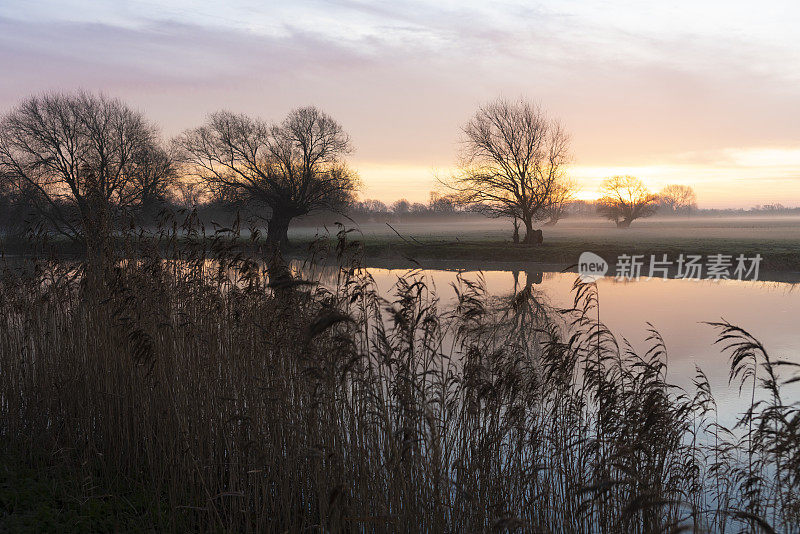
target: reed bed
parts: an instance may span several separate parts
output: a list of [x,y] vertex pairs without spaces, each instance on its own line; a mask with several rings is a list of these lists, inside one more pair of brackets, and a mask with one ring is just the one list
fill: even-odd
[[[5,265],[0,283],[0,448],[3,459],[0,523],[10,530],[26,529],[257,532],[423,531],[428,532],[800,532],[800,419],[797,402],[782,398],[780,371],[792,377],[797,366],[772,359],[757,340],[732,324],[715,322],[722,350],[731,357],[731,378],[753,402],[735,429],[719,426],[710,385],[698,368],[694,391],[684,391],[666,382],[668,359],[662,338],[653,329],[648,352],[640,355],[596,320],[596,288],[576,281],[574,308],[559,311],[544,305],[530,289],[502,299],[487,295],[480,280],[459,280],[456,306],[443,306],[420,271],[399,279],[392,296],[383,298],[359,261],[358,246],[343,229],[333,249],[325,239],[311,249],[312,257],[335,256],[340,264],[336,282],[324,287],[293,276],[279,278],[258,247],[258,232],[244,242],[235,228],[206,233],[189,216],[183,229],[176,223],[156,236],[131,237],[123,260],[91,265],[40,259]],[[35,499],[24,496],[26,484],[34,484]]]

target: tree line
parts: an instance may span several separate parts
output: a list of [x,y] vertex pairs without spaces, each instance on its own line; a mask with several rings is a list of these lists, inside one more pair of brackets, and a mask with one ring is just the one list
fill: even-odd
[[[570,137],[562,125],[538,106],[525,101],[498,100],[480,107],[462,129],[457,172],[439,181],[443,192],[433,192],[427,205],[400,200],[389,206],[375,200],[357,201],[360,179],[347,160],[354,148],[349,136],[337,120],[316,107],[297,108],[277,123],[227,111],[213,112],[203,124],[166,141],[155,124],[120,100],[86,92],[44,94],[26,98],[0,119],[0,224],[20,226],[25,221],[84,245],[89,251],[102,252],[114,232],[152,217],[162,206],[179,204],[189,207],[202,203],[235,209],[245,207],[267,224],[266,242],[277,250],[287,242],[287,232],[291,221],[323,209],[357,214],[392,213],[397,215],[446,214],[468,211],[513,220],[515,239],[531,245],[542,240],[540,226],[554,224],[576,206],[576,184],[567,175],[570,153]],[[670,186],[656,196],[634,177],[612,177],[603,184],[603,196],[596,204],[596,212],[626,228],[635,219],[653,214],[659,205],[676,213],[696,208],[695,194],[688,186]]]
[[191,195],[192,190],[202,189],[217,198],[244,199],[259,206],[266,215],[269,243],[277,247],[284,243],[291,219],[322,208],[340,209],[352,201],[358,186],[358,176],[347,166],[346,157],[352,150],[350,139],[338,122],[314,106],[292,110],[281,122],[273,123],[226,111],[214,112],[202,126],[184,132],[169,142],[162,139],[156,126],[120,100],[84,92],[73,94],[52,93],[27,98],[0,120],[0,190],[7,202],[34,216],[47,230],[83,244],[91,251],[101,250],[112,233],[125,221],[149,212],[175,192]]
[[[426,203],[410,201],[404,198],[388,204],[377,199],[368,199],[352,203],[347,209],[348,214],[357,219],[381,220],[381,218],[410,219],[422,216],[463,216],[467,214],[477,213],[481,209],[471,210],[469,206],[461,205],[448,195],[432,191],[430,195],[431,199]],[[699,215],[709,213],[744,213],[745,209],[733,210],[711,210],[698,208],[692,188],[688,186],[672,185],[664,188],[657,194],[652,195],[652,209],[649,213],[667,216],[678,216]],[[602,199],[590,200],[571,198],[552,207],[538,220],[544,226],[552,226],[562,219],[569,217],[594,217],[600,215],[606,204]],[[790,208],[772,204],[752,207],[748,212],[764,212],[777,213],[790,212]],[[671,192],[676,189],[681,190],[680,197],[676,198]],[[683,192],[688,191],[690,202],[681,201],[688,194]],[[614,177],[616,181],[624,177]]]

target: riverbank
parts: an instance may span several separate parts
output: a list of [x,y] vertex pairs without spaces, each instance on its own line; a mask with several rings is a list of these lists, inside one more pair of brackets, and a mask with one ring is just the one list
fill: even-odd
[[[776,240],[693,238],[654,238],[638,241],[616,241],[600,239],[555,238],[537,246],[515,244],[508,241],[486,239],[480,240],[421,239],[353,236],[351,240],[359,242],[365,266],[395,269],[421,268],[455,270],[532,270],[546,272],[574,270],[582,253],[588,251],[601,256],[609,264],[609,274],[614,274],[619,261],[626,256],[641,256],[643,277],[648,274],[651,257],[660,260],[665,256],[672,266],[668,269],[670,278],[678,274],[676,265],[680,257],[701,256],[707,265],[710,256],[722,255],[731,257],[731,274],[740,254],[749,260],[757,256],[761,258],[758,276],[761,280],[800,282],[800,241]],[[17,241],[0,244],[0,257],[28,256],[47,257],[80,257],[82,250],[70,242],[51,242],[45,247],[35,247],[23,242]],[[318,237],[293,240],[285,251],[286,257],[303,259],[308,257],[312,246],[322,240],[334,238]],[[177,240],[181,246],[189,242],[188,237]],[[162,243],[160,247],[174,246],[176,242]],[[247,242],[257,247],[264,242]]]
[[[472,241],[387,237],[366,237],[360,240],[366,266],[399,269],[420,267],[433,269],[484,270],[536,270],[544,272],[574,270],[581,253],[589,251],[599,255],[609,264],[610,274],[614,273],[620,258],[626,256],[642,256],[644,264],[642,274],[647,276],[651,256],[660,261],[665,256],[673,264],[669,271],[670,277],[677,274],[676,264],[681,255],[685,258],[691,255],[702,256],[704,262],[714,255],[731,256],[732,274],[739,254],[749,259],[760,255],[759,280],[800,282],[800,241],[708,238],[651,238],[639,241],[602,239],[554,238],[538,246],[516,244],[506,241],[485,239]],[[295,257],[302,257],[311,246],[312,240],[294,241],[288,252]]]
[[[681,256],[700,255],[705,260],[714,255],[730,256],[733,261],[741,254],[750,259],[760,254],[759,279],[782,281],[800,281],[800,217],[770,217],[682,218],[671,217],[642,220],[629,229],[619,230],[606,221],[594,218],[565,220],[544,229],[544,243],[538,247],[511,243],[508,221],[489,219],[375,222],[347,224],[349,240],[360,242],[366,266],[386,268],[416,268],[471,270],[519,270],[560,271],[577,264],[581,253],[590,251],[604,258],[613,274],[620,256],[642,256],[648,266],[651,256],[676,263]],[[212,227],[189,237],[185,230],[159,238],[157,229],[150,227],[137,237],[119,237],[116,246],[118,250],[137,249],[143,244],[166,249],[193,241],[202,247],[213,246],[214,240],[223,239],[229,243],[233,236],[215,233]],[[82,252],[80,246],[64,239],[51,238],[46,245],[34,245],[25,239],[6,237],[0,239],[0,256],[19,255],[45,257],[79,256]],[[286,255],[295,258],[307,258],[311,245],[321,239],[334,241],[338,226],[297,225],[290,229]],[[248,231],[243,230],[237,239],[257,248],[263,245],[263,238],[252,240]],[[670,275],[677,274],[674,266]]]

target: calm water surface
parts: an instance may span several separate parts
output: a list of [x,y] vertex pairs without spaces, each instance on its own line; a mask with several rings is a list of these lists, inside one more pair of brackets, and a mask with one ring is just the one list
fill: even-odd
[[[619,282],[612,278],[604,278],[597,282],[600,305],[600,318],[621,341],[623,337],[641,354],[647,351],[648,321],[660,332],[667,346],[669,359],[668,380],[693,392],[692,381],[695,375],[695,365],[700,366],[710,380],[719,409],[720,423],[731,425],[750,402],[745,392],[740,399],[737,384],[728,386],[729,361],[719,345],[715,345],[716,330],[703,322],[724,319],[745,329],[761,341],[772,358],[800,362],[800,284],[776,282],[722,281],[659,279]],[[573,273],[547,273],[500,271],[482,271],[489,293],[500,296],[510,294],[530,280],[535,294],[553,307],[570,308],[573,302],[572,284],[577,276]],[[444,302],[454,301],[455,293],[451,285],[457,279],[458,271],[426,270],[421,273],[435,285],[439,296]],[[409,271],[371,268],[371,273],[381,294],[390,297],[397,279]],[[800,385],[785,389],[784,402],[800,401]],[[477,279],[481,272],[462,272],[467,279]],[[784,370],[784,377],[791,376]]]

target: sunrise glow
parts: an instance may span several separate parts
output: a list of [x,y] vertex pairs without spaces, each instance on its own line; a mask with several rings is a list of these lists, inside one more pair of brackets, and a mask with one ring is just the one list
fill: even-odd
[[578,198],[593,199],[601,180],[610,174],[636,174],[654,189],[676,182],[694,186],[701,207],[744,207],[768,201],[800,206],[800,54],[796,45],[797,2],[782,0],[752,10],[747,2],[711,2],[650,5],[619,0],[602,7],[587,1],[529,3],[511,0],[493,8],[481,2],[394,4],[335,3],[324,9],[307,2],[275,2],[262,12],[243,2],[173,2],[167,7],[139,1],[116,4],[88,0],[38,1],[0,4],[0,64],[7,75],[0,87],[0,108],[7,110],[32,91],[65,90],[88,87],[128,100],[158,122],[167,138],[202,121],[207,114],[221,108],[274,120],[297,106],[316,104],[340,120],[357,147],[351,159],[363,182],[362,198],[426,200],[440,175],[456,168],[461,128],[477,106],[498,96],[538,101],[572,134],[572,176],[579,186]]

